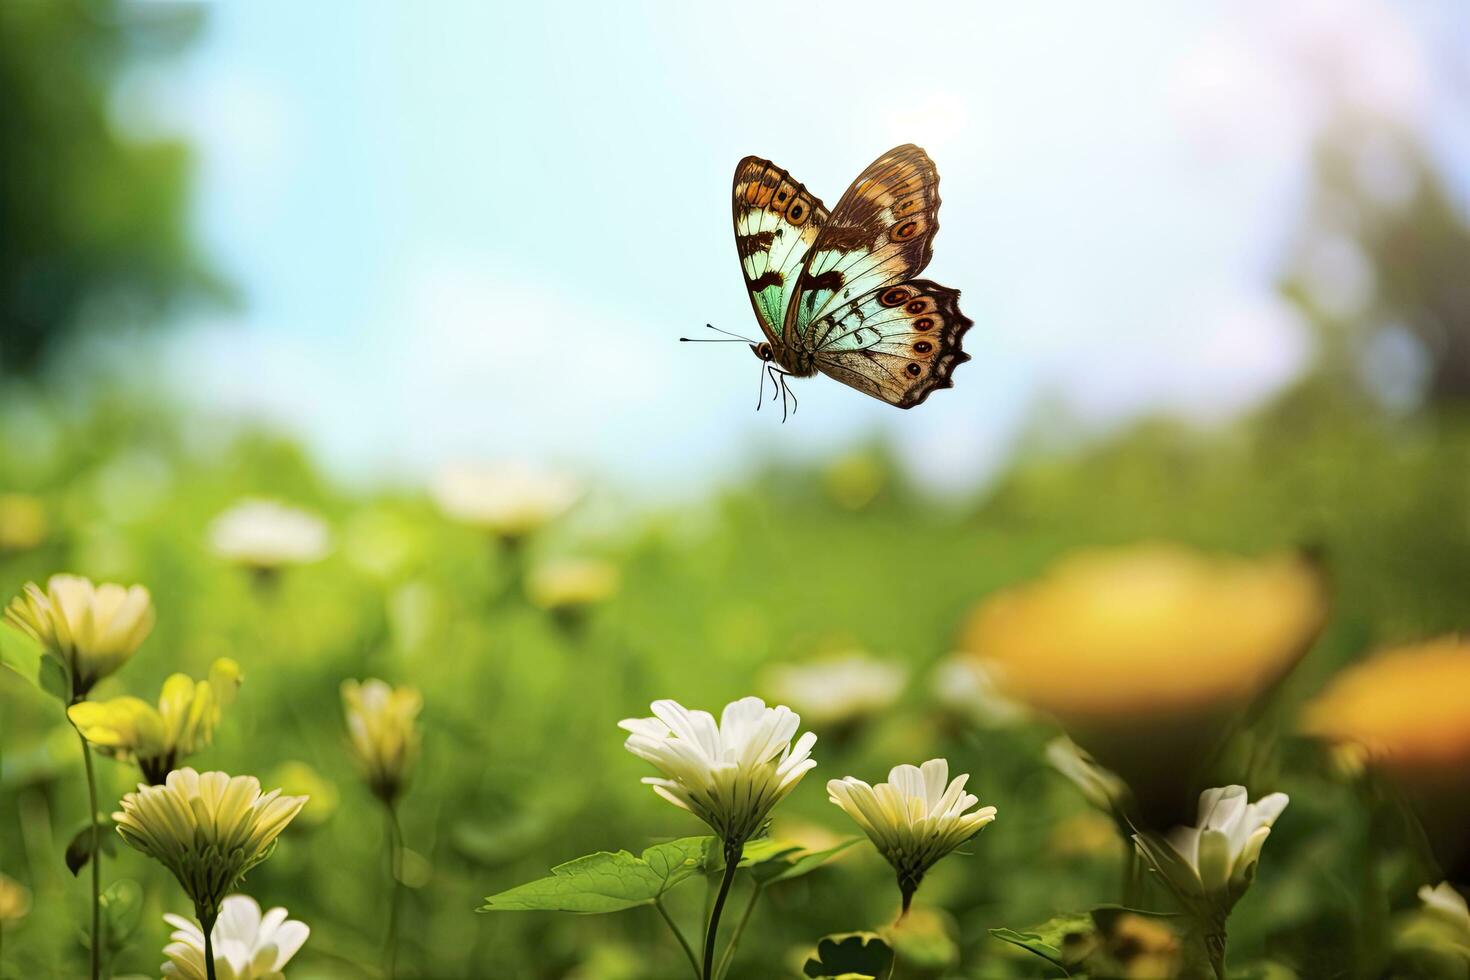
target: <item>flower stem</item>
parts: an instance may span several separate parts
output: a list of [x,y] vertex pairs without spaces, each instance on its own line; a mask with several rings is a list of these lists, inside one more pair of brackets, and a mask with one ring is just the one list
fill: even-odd
[[1143,870],[1138,852],[1131,839],[1124,839],[1125,848],[1122,872],[1121,904],[1128,908],[1137,908],[1142,906]]
[[90,746],[78,727],[73,722],[73,727],[81,743],[89,795],[90,852],[92,905],[91,913],[90,954],[90,975],[93,980],[98,980],[100,973],[100,869],[101,857],[96,814],[98,806],[94,767]]
[[714,980],[714,959],[719,921],[743,853],[743,841],[734,842],[725,843],[725,866],[720,886],[710,916],[705,936],[703,968],[703,980]]
[[755,906],[762,893],[763,885],[756,881],[742,915],[721,957],[716,976],[720,978],[724,977],[733,959],[734,953]]
[[203,928],[204,940],[204,955],[206,974],[206,980],[217,980],[214,954],[212,942],[212,932],[215,922],[215,918],[210,918],[206,922],[206,917],[196,912]]
[[660,897],[654,899],[654,906],[680,944],[694,972],[695,980],[701,980],[700,964],[693,949],[670,915]]
[[402,833],[393,804],[385,804],[387,829],[386,838],[388,866],[391,880],[389,919],[384,951],[385,975],[390,980],[395,976],[398,935],[398,925],[402,869]]
[[1215,976],[1219,980],[1226,980],[1227,976],[1225,963],[1226,943],[1226,935],[1222,924],[1218,931],[1208,932],[1204,938],[1209,960]]

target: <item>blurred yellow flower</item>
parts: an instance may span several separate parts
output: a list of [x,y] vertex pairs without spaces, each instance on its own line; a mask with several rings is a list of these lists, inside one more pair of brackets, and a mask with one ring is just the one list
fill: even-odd
[[27,915],[31,906],[31,895],[28,889],[10,877],[0,873],[0,923],[18,921]]
[[94,585],[89,579],[63,574],[50,577],[45,591],[33,583],[26,584],[23,594],[11,601],[4,618],[36,640],[67,669],[73,700],[84,698],[98,681],[114,673],[128,660],[152,630],[155,616],[148,590],[141,586],[124,587],[116,584]]
[[[211,932],[211,947],[218,980],[282,980],[284,967],[307,940],[311,931],[303,922],[288,919],[286,908],[277,907],[263,913],[255,899],[242,895],[231,895],[223,900],[219,917]],[[202,929],[193,922],[175,914],[164,914],[164,920],[175,929],[163,951],[168,960],[160,968],[163,977],[187,980],[206,980],[208,973],[205,962],[206,946]]]
[[1438,856],[1450,868],[1470,864],[1470,732],[1470,640],[1446,636],[1423,643],[1388,649],[1342,671],[1303,709],[1302,730],[1337,747],[1338,754],[1385,776],[1403,789],[1417,810]]
[[896,702],[903,692],[909,671],[900,664],[877,660],[859,651],[843,655],[823,658],[805,663],[778,665],[768,670],[765,685],[776,699],[793,704],[812,725],[838,725],[854,722],[879,713]]
[[947,760],[931,758],[920,767],[904,764],[891,769],[888,782],[871,785],[852,776],[828,781],[829,800],[850,815],[897,873],[904,913],[908,911],[912,897],[928,869],[995,819],[997,810],[993,805],[971,810],[980,801],[964,790],[969,774],[962,774],[950,780]]
[[281,763],[270,772],[268,782],[281,788],[283,793],[310,797],[312,803],[311,807],[303,810],[298,819],[298,824],[304,826],[318,826],[326,822],[338,807],[340,796],[337,786],[308,764],[299,760],[288,760]]
[[562,515],[576,502],[578,491],[576,484],[566,476],[519,463],[512,463],[497,467],[485,468],[462,465],[447,467],[439,474],[431,491],[441,510],[452,519],[512,541],[518,540],[536,531]]
[[103,701],[83,701],[70,707],[67,714],[84,736],[104,754],[123,761],[137,762],[149,784],[160,785],[181,760],[209,745],[224,708],[232,702],[242,676],[234,659],[221,658],[211,667],[209,679],[196,681],[179,672],[165,680],[157,708],[136,697],[125,696]]
[[544,563],[536,567],[529,577],[526,588],[531,600],[539,607],[553,613],[573,615],[610,598],[618,591],[620,580],[618,568],[609,562],[591,559],[562,559]]
[[652,702],[653,717],[621,720],[618,726],[629,732],[624,748],[659,769],[665,776],[643,778],[659,796],[699,817],[717,833],[728,849],[746,842],[763,827],[771,811],[816,763],[809,756],[817,737],[808,731],[793,743],[801,718],[784,705],[769,709],[760,698],[749,697],[727,704],[718,723],[709,712],[687,709],[672,699]]
[[39,498],[27,494],[7,493],[0,495],[0,553],[27,551],[45,542],[50,530],[44,506]]
[[377,678],[360,682],[346,679],[341,689],[353,754],[372,792],[387,805],[392,805],[406,784],[418,754],[419,734],[416,719],[422,707],[422,700],[418,690],[406,687],[394,688]]
[[1316,569],[1298,554],[1282,554],[1255,559],[1209,556],[1172,545],[1154,544],[1129,548],[1078,552],[1061,561],[1036,582],[998,592],[980,604],[964,629],[962,647],[989,664],[1002,691],[1056,718],[1071,736],[1131,787],[1145,820],[1164,825],[1181,820],[1206,774],[1200,772],[1240,713],[1291,670],[1316,637],[1327,613],[1324,588]]
[[262,794],[255,776],[231,776],[219,771],[200,773],[188,767],[171,772],[162,786],[141,785],[121,799],[121,811],[112,815],[120,835],[129,845],[159,861],[172,872],[194,904],[197,916],[206,928],[212,928],[225,896],[235,888],[245,873],[269,857],[278,836],[308,801],[304,796],[281,796],[279,789]]
[[1342,671],[1304,710],[1302,726],[1307,733],[1335,742],[1359,747],[1369,765],[1417,778],[1470,782],[1470,710],[1466,710],[1470,689],[1470,641],[1445,636],[1425,643],[1391,649]]
[[226,561],[251,569],[267,571],[291,565],[315,562],[324,557],[329,549],[330,538],[326,523],[306,511],[271,500],[245,498],[221,514],[211,523],[208,534],[211,550]]

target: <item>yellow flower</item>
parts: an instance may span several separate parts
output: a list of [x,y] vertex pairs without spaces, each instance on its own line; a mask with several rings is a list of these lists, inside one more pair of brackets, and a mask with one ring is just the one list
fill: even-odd
[[306,796],[281,796],[279,789],[262,794],[255,776],[230,776],[222,772],[199,773],[188,767],[171,772],[163,786],[139,785],[138,790],[122,797],[122,810],[112,815],[120,835],[129,845],[159,861],[172,872],[196,907],[196,914],[206,929],[213,927],[223,900],[238,884],[246,872],[269,857],[276,839],[307,802]]
[[209,679],[196,681],[179,672],[165,680],[157,708],[136,697],[125,696],[103,701],[84,701],[70,707],[67,714],[83,735],[104,754],[123,761],[137,762],[149,783],[159,785],[181,760],[210,744],[223,708],[232,701],[241,679],[238,665],[230,658],[221,658],[212,666]]
[[55,575],[50,578],[45,591],[33,583],[26,584],[22,596],[13,599],[5,613],[5,619],[35,639],[68,670],[73,701],[84,698],[98,681],[112,674],[128,660],[151,631],[155,617],[148,590],[138,585],[127,588],[114,584],[95,585],[87,579],[70,575]]
[[326,555],[330,542],[328,529],[322,520],[308,512],[271,500],[247,499],[241,501],[217,517],[209,527],[210,548],[221,558],[247,568],[266,571],[289,565],[315,562]]
[[576,614],[615,595],[619,586],[619,573],[617,567],[608,562],[590,559],[564,559],[544,563],[534,569],[527,583],[527,592],[536,605],[550,612],[560,614]]
[[1209,774],[1201,771],[1238,715],[1293,668],[1318,634],[1326,614],[1323,584],[1311,563],[1292,553],[1253,559],[1210,556],[1163,544],[1081,552],[1061,561],[1037,582],[998,592],[978,606],[964,632],[962,648],[985,659],[1002,691],[1056,718],[1073,738],[1106,767],[1118,773],[1133,790],[1143,819],[1163,826],[1183,820]]
[[1470,717],[1466,692],[1470,692],[1470,640],[1445,636],[1428,642],[1389,649],[1344,670],[1303,711],[1302,729],[1336,747],[1340,757],[1347,756],[1400,786],[1413,804],[1438,855],[1448,868],[1470,867]]
[[10,877],[0,873],[0,924],[20,920],[28,914],[31,906],[31,895],[28,889]]
[[460,466],[445,468],[432,487],[434,498],[446,515],[460,522],[494,534],[509,541],[516,541],[538,530],[567,511],[577,499],[578,492],[575,484],[565,476],[520,464],[510,464],[495,468]]
[[408,780],[418,752],[419,736],[416,719],[422,707],[422,698],[417,690],[405,687],[395,688],[380,680],[370,679],[360,683],[354,680],[344,681],[341,689],[353,753],[373,793],[391,807]]
[[45,541],[49,533],[48,523],[44,507],[39,499],[31,495],[11,493],[0,495],[0,553],[25,551],[37,547]]

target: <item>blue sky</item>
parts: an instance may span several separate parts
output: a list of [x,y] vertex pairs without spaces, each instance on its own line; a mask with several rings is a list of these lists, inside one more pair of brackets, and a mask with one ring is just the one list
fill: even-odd
[[[1307,337],[1271,288],[1300,210],[1312,132],[1341,107],[1419,130],[1447,160],[1470,159],[1456,126],[1446,38],[1465,21],[1454,5],[1343,2],[1131,5],[1127,17],[1095,4],[807,4],[763,12],[690,3],[551,5],[284,3],[213,4],[204,38],[181,62],[138,69],[118,93],[118,116],[137,131],[183,132],[199,153],[196,224],[209,254],[243,291],[243,309],[194,318],[170,336],[165,355],[172,383],[206,411],[261,417],[298,433],[347,475],[415,478],[449,460],[529,455],[599,470],[627,482],[689,487],[728,477],[760,453],[807,457],[883,433],[926,481],[964,486],[996,466],[1039,398],[1059,400],[1098,428],[1162,406],[1208,422],[1226,417],[1281,385],[1310,357]],[[752,152],[783,164],[830,205],[871,158],[911,140],[937,160],[944,203],[930,277],[962,290],[973,361],[921,408],[903,413],[821,377],[800,384],[801,412],[783,427],[776,412],[752,412],[758,364],[742,346],[680,346],[675,338],[706,323],[755,334],[732,243],[728,196],[735,161]],[[1354,290],[1352,256],[1324,264],[1325,289]]]

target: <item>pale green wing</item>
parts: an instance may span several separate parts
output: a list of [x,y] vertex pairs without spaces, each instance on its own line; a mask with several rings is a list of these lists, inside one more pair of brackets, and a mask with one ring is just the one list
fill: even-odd
[[807,254],[795,301],[786,308],[781,330],[786,344],[812,353],[816,350],[808,331],[812,324],[855,300],[917,276],[930,261],[939,205],[937,170],[925,151],[908,143],[886,152],[860,174],[825,222]]
[[819,371],[862,392],[904,409],[920,404],[934,389],[952,387],[953,369],[970,358],[961,348],[962,337],[973,323],[958,310],[959,292],[926,280],[909,280],[869,293],[820,316],[811,325],[807,336]]
[[783,346],[782,326],[806,256],[828,218],[828,210],[803,185],[793,180],[788,173],[770,162],[753,156],[744,158],[736,168],[733,190],[733,215],[736,244],[752,305],[765,336],[777,347]]

